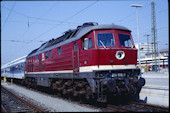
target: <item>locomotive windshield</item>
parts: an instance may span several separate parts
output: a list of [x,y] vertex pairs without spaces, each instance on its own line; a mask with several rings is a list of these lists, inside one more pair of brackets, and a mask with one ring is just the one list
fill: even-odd
[[132,41],[130,37],[130,35],[124,34],[119,34],[119,38],[121,46],[126,47],[133,47]]
[[98,46],[114,46],[114,42],[113,35],[112,33],[99,33],[98,35],[97,33]]

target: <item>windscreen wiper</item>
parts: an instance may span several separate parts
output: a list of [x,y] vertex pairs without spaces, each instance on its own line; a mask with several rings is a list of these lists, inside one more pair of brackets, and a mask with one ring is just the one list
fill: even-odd
[[105,45],[103,43],[100,39],[99,41],[105,49],[106,49]]

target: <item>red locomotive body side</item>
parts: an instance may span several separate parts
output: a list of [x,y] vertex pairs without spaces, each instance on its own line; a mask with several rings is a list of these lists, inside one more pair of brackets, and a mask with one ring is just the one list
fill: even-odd
[[[64,45],[60,47],[62,51],[61,55],[58,55],[58,48],[53,49],[45,52],[41,53],[38,55],[39,59],[36,59],[37,55],[35,56],[33,56],[27,59],[27,62],[28,60],[33,58],[34,59],[34,63],[30,62],[26,63],[28,64],[27,67],[31,67],[31,69],[28,70],[28,72],[41,72],[56,71],[71,70],[73,69],[72,66],[73,61],[71,60],[73,59],[72,56],[72,43],[71,43]],[[52,52],[52,56],[50,58],[50,51]],[[33,65],[33,70],[32,67],[31,66]]]
[[[47,51],[31,57],[26,60],[27,61],[26,66],[27,72],[49,72],[56,71],[61,72],[65,71],[72,72],[84,72],[89,70],[84,70],[80,68],[83,67],[89,68],[86,66],[98,66],[103,65],[101,66],[110,65],[114,66],[117,65],[127,65],[125,66],[132,65],[136,65],[137,63],[137,51],[134,46],[134,44],[133,43],[133,47],[122,47],[119,40],[118,35],[119,33],[124,34],[130,35],[131,38],[131,36],[130,31],[116,30],[112,29],[114,30],[94,30],[89,33],[85,36],[84,36],[77,40],[61,46]],[[104,48],[103,46],[98,46],[97,41],[97,34],[101,34],[99,33],[112,33],[114,38],[114,41],[115,45],[113,46]],[[87,49],[88,50],[83,50],[83,41],[86,37],[86,39],[92,38],[92,47]],[[125,59],[119,60],[115,57],[115,55],[117,51],[124,51],[125,55]],[[61,48],[61,55],[59,55],[59,48]],[[75,52],[75,44],[76,42],[77,49]],[[116,69],[117,67],[113,68],[111,69]],[[131,39],[133,42],[132,38]],[[52,53],[49,52],[51,51]],[[49,55],[52,54],[51,56]]]

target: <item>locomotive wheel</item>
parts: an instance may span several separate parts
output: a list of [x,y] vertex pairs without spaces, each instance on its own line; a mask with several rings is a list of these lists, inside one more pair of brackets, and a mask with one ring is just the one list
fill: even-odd
[[130,95],[132,95],[136,94],[136,89],[132,84],[128,86],[130,90]]
[[51,88],[55,94],[59,94],[68,99],[72,99],[76,100],[87,101],[91,99],[92,97],[91,89],[90,86],[89,86],[87,81],[83,80],[77,80],[73,79],[69,80],[67,79],[57,80],[57,79],[53,81],[51,85]]

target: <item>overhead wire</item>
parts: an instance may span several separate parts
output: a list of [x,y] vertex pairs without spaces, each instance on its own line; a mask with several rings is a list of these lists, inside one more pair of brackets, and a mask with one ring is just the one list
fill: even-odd
[[[29,40],[31,41],[27,43],[23,46],[22,46],[20,50],[24,48],[25,46],[29,44],[33,41],[39,38],[43,35],[49,32],[53,29],[62,24],[71,19],[77,15],[91,6],[97,3],[98,1],[99,0],[96,1],[84,8],[77,12],[73,15],[60,22],[60,23],[54,26],[42,33],[31,40]],[[18,50],[17,52],[19,52]],[[24,16],[25,16],[25,15],[24,14]],[[15,55],[16,55],[16,54],[15,53]]]
[[[24,36],[26,33],[30,28],[31,26],[32,28],[33,23],[35,26],[35,22],[36,24],[38,20],[35,20],[30,27],[29,20],[29,16],[28,18],[28,27],[24,33],[23,33],[21,37],[25,37]],[[52,7],[51,7],[44,13],[38,18],[40,18],[44,16],[46,14],[60,2],[55,3]]]
[[47,33],[53,29],[67,21],[77,15],[91,6],[98,2],[99,1],[97,1],[93,3],[84,8],[73,15],[67,18],[58,24],[52,27],[46,31],[42,33],[34,38],[29,42],[30,44],[33,40],[37,39],[43,35]]
[[[27,43],[31,40],[1,40],[3,43],[3,41],[12,42],[18,42],[23,43]],[[36,42],[45,42],[41,40],[39,41],[33,41]]]
[[[25,17],[26,18],[38,20],[41,20],[48,21],[61,23],[61,22],[70,24],[72,22],[65,22],[57,20],[49,19],[42,18],[38,17],[34,17],[26,15],[22,13],[15,10],[13,10],[13,12],[20,15]],[[0,6],[3,8],[8,9],[6,10],[11,10],[11,9],[4,6]],[[78,24],[79,24],[79,23],[78,22]]]
[[[154,14],[156,14],[160,13],[166,10],[167,12],[168,10],[169,9],[164,9],[156,13]],[[139,18],[142,19],[145,17],[151,16],[148,14],[148,15],[142,16]],[[127,22],[128,23],[133,22],[135,19],[133,19]]]
[[[58,2],[56,3],[50,7],[47,11],[42,14],[39,18],[41,18],[45,15],[51,10],[55,7],[56,7],[56,5],[60,2]],[[35,24],[38,20],[38,19],[34,22]]]
[[[154,14],[158,14],[161,13],[166,10],[167,12],[168,10],[167,9],[163,9],[158,12]],[[163,27],[161,28],[156,28],[160,30],[162,29],[169,28],[167,27]],[[149,16],[151,15],[146,15],[139,18],[142,19],[145,17]],[[129,21],[126,23],[130,23],[133,22],[134,19]],[[146,32],[142,33],[139,34],[146,34]],[[149,29],[149,31],[150,31],[150,30]]]
[[[28,23],[28,22],[24,21],[18,21],[12,20],[8,20],[8,22],[19,23]],[[48,23],[38,22],[35,24],[40,24],[53,25],[57,25],[59,23]],[[80,25],[82,23],[72,23],[74,22],[71,23],[67,22],[69,23],[63,23],[63,24],[76,25]],[[30,25],[31,24],[35,23],[29,20]]]
[[[53,7],[54,9],[54,5],[55,7],[57,3],[58,5],[58,2],[51,7],[44,13],[38,18],[40,18],[50,11]],[[13,11],[16,13],[23,16],[28,18],[28,27],[29,29],[29,19],[30,17],[26,15],[16,11]],[[9,40],[9,42],[19,42],[26,43],[26,44],[30,41],[25,42],[23,41],[19,41],[21,38],[18,40]],[[23,35],[24,37],[24,35],[27,31],[28,29],[23,33],[22,37]],[[36,19],[36,22],[35,20],[33,24],[34,24],[38,21]],[[7,8],[3,6],[4,8],[9,9]],[[44,41],[39,41],[42,42]],[[15,53],[16,53],[16,52],[15,51]]]
[[[128,18],[137,12],[135,10],[134,12],[123,18],[119,20],[121,22],[125,20],[127,20],[127,18]],[[150,4],[151,3],[148,4],[143,8],[139,10],[142,10],[149,6]],[[133,18],[133,20],[134,20],[134,19]]]
[[[67,18],[63,21],[52,20],[48,19],[43,19],[39,17],[39,18],[34,17],[30,17],[24,14],[16,12],[19,14],[32,19],[42,20],[51,21],[60,22],[46,31],[42,33],[34,38],[28,43],[25,45],[21,47],[23,47],[32,42],[34,42],[32,41],[37,39],[41,36],[47,33],[53,29],[54,29],[58,26],[64,23],[71,23],[66,21],[68,21],[68,20],[72,18],[78,14],[92,5],[96,3],[94,3],[84,8],[73,15]],[[119,21],[123,21],[128,18],[132,15],[134,14],[132,13],[130,14]],[[159,13],[163,11],[161,9],[161,11]],[[168,9],[163,9],[166,10]]]
[[16,1],[15,1],[10,11],[5,20],[1,30],[2,31],[10,15],[16,3]]

